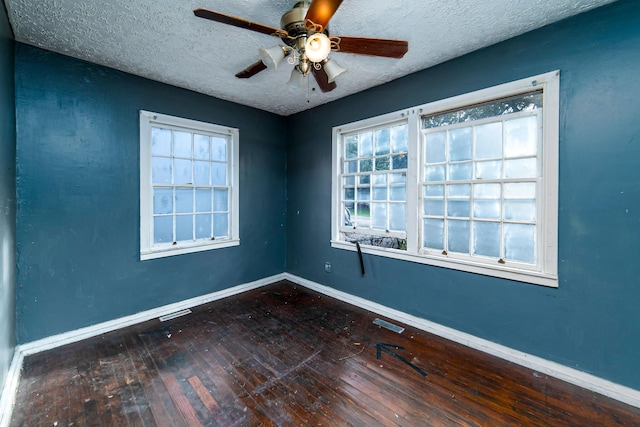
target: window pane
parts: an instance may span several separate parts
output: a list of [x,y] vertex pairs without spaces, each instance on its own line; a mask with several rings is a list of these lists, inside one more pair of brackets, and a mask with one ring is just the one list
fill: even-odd
[[172,166],[171,162],[171,158],[152,157],[152,182],[155,184],[171,184]]
[[183,215],[179,216],[176,216],[176,241],[186,241],[193,240],[193,215]]
[[505,157],[519,157],[537,155],[537,116],[530,116],[528,117],[505,121]]
[[505,161],[505,178],[535,178],[537,175],[537,162],[536,158],[528,158],[526,159],[509,160]]
[[424,196],[427,197],[437,197],[444,196],[444,185],[428,185],[424,187]]
[[424,234],[423,245],[425,248],[438,249],[444,249],[444,220],[426,219],[425,218],[423,226]]
[[406,174],[404,173],[396,173],[394,174],[389,174],[389,182],[390,184],[399,183],[405,183],[406,181]]
[[502,160],[492,161],[479,162],[475,163],[476,168],[475,173],[475,177],[479,179],[498,179],[502,178]]
[[479,255],[497,258],[500,258],[500,223],[488,222],[474,222],[474,254]]
[[357,199],[360,200],[370,200],[370,190],[367,186],[366,188],[358,188],[357,191]]
[[212,196],[211,189],[196,189],[196,212],[212,212]]
[[366,174],[368,175],[363,175],[359,176],[358,183],[362,185],[363,184],[370,184],[370,175]]
[[373,184],[376,185],[385,185],[387,182],[387,174],[376,174],[374,175],[373,176]]
[[357,136],[353,135],[355,136],[350,136],[345,138],[345,158],[348,159],[354,159],[357,157],[358,147],[357,141]]
[[386,156],[384,157],[376,158],[375,161],[375,169],[378,170],[389,170],[390,168],[390,156]]
[[209,137],[204,135],[194,134],[194,158],[204,160],[209,160],[210,150]]
[[381,155],[388,154],[390,151],[390,130],[387,128],[386,128],[375,131],[375,155]]
[[402,153],[408,151],[408,126],[405,124],[391,127],[391,145],[393,153]]
[[542,91],[536,91],[536,92],[518,95],[468,107],[459,110],[427,116],[423,117],[423,128],[429,128],[445,126],[453,124],[477,120],[485,118],[509,114],[516,112],[534,110],[542,107]]
[[449,217],[453,217],[468,218],[470,215],[470,204],[469,200],[463,200],[449,199],[447,203],[447,214]]
[[348,176],[344,178],[344,185],[347,186],[351,186],[355,185],[355,177],[353,176]]
[[425,199],[423,203],[424,215],[440,216],[444,216],[444,199]]
[[359,164],[360,168],[360,172],[368,172],[372,171],[373,164],[372,159],[367,159],[365,160],[360,160]]
[[344,191],[344,199],[347,200],[354,200],[355,194],[355,189],[353,188],[345,188]]
[[157,156],[171,156],[171,130],[152,127],[152,155]]
[[227,161],[226,147],[227,141],[225,138],[215,137],[211,137],[212,148],[211,151],[211,160],[225,162]]
[[505,210],[504,214],[506,220],[529,221],[536,221],[536,183],[510,183],[504,185],[505,198],[504,202],[505,206]]
[[402,155],[397,155],[392,157],[392,167],[394,170],[401,169],[406,169],[407,167],[407,161],[408,159],[406,154],[400,154]]
[[356,218],[357,226],[366,227],[370,226],[370,203],[357,203],[356,208]]
[[500,184],[476,184],[474,187],[474,191],[473,214],[475,218],[492,219],[501,219],[501,188]]
[[173,242],[173,216],[164,216],[162,217],[154,217],[154,243],[168,243]]
[[429,166],[425,168],[425,181],[445,181],[445,167],[443,164],[438,166]]
[[471,160],[472,156],[472,127],[466,127],[464,128],[456,129],[449,132],[448,161],[456,161]]
[[387,229],[387,203],[373,203],[372,205],[373,213],[372,228],[376,229],[385,230]]
[[215,162],[211,164],[211,185],[226,185],[227,183],[226,174],[227,172],[225,163],[215,163]]
[[173,188],[154,188],[154,207],[153,214],[169,214],[173,213]]
[[536,221],[536,204],[535,200],[515,200],[505,199],[505,207],[504,218],[505,220],[528,221]]
[[498,122],[499,123],[492,123],[481,125],[475,127],[476,136],[475,155],[475,159],[496,159],[502,157],[502,123]]
[[344,173],[356,173],[357,171],[357,161],[348,161],[350,162],[345,162],[344,167]]
[[505,259],[534,264],[535,262],[535,225],[515,224],[504,224],[504,241]]
[[352,220],[352,216],[354,216],[354,203],[345,203],[344,205],[343,214],[343,218],[344,220],[343,225],[348,226],[352,226],[353,224]]
[[193,183],[192,174],[192,160],[174,159],[174,184],[189,184]]
[[228,189],[214,189],[214,212],[224,212],[228,211]]
[[374,187],[373,190],[373,200],[387,200],[387,187]]
[[465,253],[469,253],[469,241],[470,221],[461,221],[451,220],[447,221],[448,233],[448,250],[454,252]]
[[390,205],[390,222],[389,226],[391,230],[401,231],[405,231],[406,227],[406,221],[405,204],[399,204],[395,203]]
[[435,133],[430,133],[425,136],[425,163],[440,163],[446,161],[445,153],[446,139],[446,132],[439,132]]
[[194,161],[194,175],[195,181],[194,179],[196,185],[208,185],[210,176],[210,163],[203,161]]
[[359,154],[358,152],[359,157],[368,157],[372,156],[373,152],[372,147],[372,132],[366,132],[359,135]]
[[460,180],[470,180],[472,177],[472,163],[463,163],[459,164],[454,164],[448,165],[449,173],[448,179],[453,181]]
[[176,213],[189,213],[193,212],[193,189],[182,189],[178,188],[174,191],[176,191]]
[[211,229],[211,225],[212,215],[209,214],[205,215],[196,215],[196,239],[206,239],[212,237]]
[[191,133],[187,132],[178,131],[174,131],[174,156],[177,157],[192,158],[192,152]]
[[456,185],[447,185],[447,195],[450,197],[466,197],[466,198],[470,197],[470,193],[471,187],[469,184],[460,184]]
[[214,237],[218,238],[219,237],[226,237],[229,235],[228,228],[228,214],[224,213],[219,214],[217,212],[214,216]]
[[402,201],[406,200],[406,187],[404,186],[392,186],[394,187],[390,187],[390,200],[398,201]]

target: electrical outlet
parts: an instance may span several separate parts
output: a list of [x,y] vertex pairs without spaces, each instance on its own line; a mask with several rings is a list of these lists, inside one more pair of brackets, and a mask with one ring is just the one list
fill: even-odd
[[326,273],[331,273],[332,266],[330,262],[325,262],[324,267]]

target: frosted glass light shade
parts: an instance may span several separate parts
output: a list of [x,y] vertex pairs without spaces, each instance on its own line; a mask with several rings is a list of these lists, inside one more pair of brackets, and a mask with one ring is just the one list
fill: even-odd
[[325,34],[321,33],[315,33],[306,40],[305,47],[305,53],[308,58],[311,62],[320,62],[326,59],[329,54],[331,50],[331,43],[329,39]]
[[259,50],[259,54],[263,63],[270,69],[277,69],[278,65],[284,60],[285,54],[284,49],[280,46],[274,46],[268,49],[260,48]]
[[304,86],[304,75],[299,71],[298,71],[297,67],[294,67],[291,73],[291,75],[290,80],[286,83],[290,86],[296,88],[303,88]]
[[325,63],[323,67],[328,77],[328,82],[330,83],[334,82],[335,79],[342,74],[348,70],[340,65],[334,60],[330,59]]

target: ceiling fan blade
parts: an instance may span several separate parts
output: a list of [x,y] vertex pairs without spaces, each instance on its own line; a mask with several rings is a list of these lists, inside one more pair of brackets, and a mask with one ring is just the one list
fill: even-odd
[[[408,41],[402,40],[384,39],[355,37],[336,37],[339,41],[335,50],[339,52],[395,58],[402,58],[408,51]],[[332,36],[332,41],[335,39]]]
[[316,26],[311,25],[312,29],[317,32],[322,32],[341,4],[343,0],[312,0],[306,15],[305,17],[305,21],[309,21]]
[[277,28],[264,25],[233,16],[210,10],[202,8],[198,8],[193,11],[195,16],[214,21],[261,33],[280,37],[288,35],[284,30]]
[[321,91],[326,93],[331,91],[337,87],[335,82],[328,83],[328,76],[323,67],[317,70],[312,65],[311,70],[318,85]]
[[261,60],[249,66],[235,75],[238,78],[249,78],[262,71],[266,69],[267,67]]

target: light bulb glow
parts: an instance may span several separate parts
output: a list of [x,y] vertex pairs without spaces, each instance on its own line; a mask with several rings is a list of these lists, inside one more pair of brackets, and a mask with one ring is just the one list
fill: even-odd
[[325,34],[321,33],[315,33],[306,40],[305,47],[305,53],[308,58],[311,62],[321,62],[327,58],[331,49],[331,43],[329,39]]

